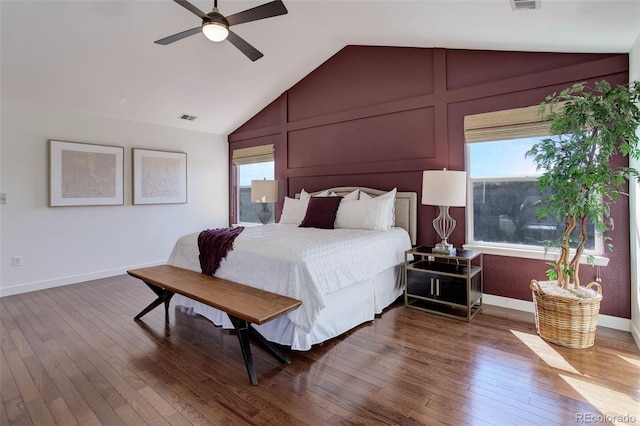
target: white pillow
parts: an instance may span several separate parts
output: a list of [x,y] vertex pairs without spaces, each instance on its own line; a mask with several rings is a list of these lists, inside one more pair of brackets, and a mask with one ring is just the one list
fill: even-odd
[[[326,190],[318,194],[312,196],[315,197],[326,197],[330,196],[329,192],[330,191]],[[311,195],[310,196],[311,198]]]
[[[397,188],[394,188],[394,189],[376,197],[382,197],[383,198],[390,197],[394,197],[396,196]],[[374,197],[373,197],[367,193],[361,191],[360,194],[359,199],[361,200],[365,199],[369,199],[376,198]]]
[[303,189],[302,188],[299,198],[301,200],[309,200],[311,197],[311,195]]
[[301,194],[301,199],[297,199],[286,197],[284,199],[283,211],[282,212],[279,223],[300,225],[305,216],[310,197],[303,199],[304,189]]
[[385,198],[389,197],[394,199],[394,202],[392,206],[392,226],[395,226],[395,197],[397,192],[397,188],[392,189],[394,190],[389,191],[386,193],[379,196],[379,198]]
[[394,189],[383,194],[377,197],[378,198],[395,198],[397,190],[397,188],[394,188]]
[[363,229],[374,230],[390,230],[394,225],[394,215],[395,197],[384,197],[380,196],[374,198],[355,201],[342,202],[339,207],[336,215],[335,228]]
[[[357,189],[344,196],[341,202],[358,200],[359,194],[360,189]],[[338,194],[332,191],[329,195],[330,196],[338,196]]]

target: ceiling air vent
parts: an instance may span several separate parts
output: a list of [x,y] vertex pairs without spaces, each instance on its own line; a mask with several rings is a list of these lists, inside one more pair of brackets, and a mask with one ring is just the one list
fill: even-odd
[[524,10],[541,9],[541,0],[510,0],[512,10]]
[[198,117],[187,114],[182,114],[177,118],[190,121],[194,121]]

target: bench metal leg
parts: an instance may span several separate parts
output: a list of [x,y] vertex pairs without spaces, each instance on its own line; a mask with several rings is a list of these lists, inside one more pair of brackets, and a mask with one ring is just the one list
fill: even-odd
[[258,383],[254,367],[249,341],[250,338],[283,363],[288,365],[292,362],[283,354],[270,342],[265,339],[258,331],[254,329],[248,321],[241,319],[230,314],[228,315],[237,332],[247,372],[252,385],[257,385]]
[[[237,333],[244,361],[250,381],[252,385],[257,385],[258,381],[255,371],[249,340],[252,339],[264,349],[284,364],[291,364],[291,360],[281,352],[272,343],[267,340],[245,320],[229,314],[228,315]],[[164,303],[165,307],[165,313],[167,320],[169,316],[169,307],[170,301],[175,293],[171,291],[149,283],[145,281],[145,283],[158,297],[137,315],[133,319],[138,320],[159,305]]]
[[252,355],[249,343],[249,337],[250,335],[248,331],[250,326],[248,322],[231,315],[228,316],[236,329],[243,357],[249,378],[252,385],[257,385],[258,383],[253,363]]
[[146,285],[158,295],[158,298],[155,300],[138,314],[133,319],[138,320],[143,316],[164,302],[165,308],[165,316],[168,320],[169,310],[169,305],[171,299],[175,293],[152,284],[145,282]]
[[257,343],[279,360],[282,363],[287,365],[291,364],[291,360],[278,350],[277,347],[267,340],[256,330],[249,323],[248,328],[250,337],[254,339]]

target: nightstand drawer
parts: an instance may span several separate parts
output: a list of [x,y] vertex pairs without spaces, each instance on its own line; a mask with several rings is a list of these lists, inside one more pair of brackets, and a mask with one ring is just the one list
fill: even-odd
[[431,299],[444,301],[455,304],[466,305],[467,301],[466,279],[434,274],[426,272],[420,272],[412,270],[407,270],[407,294]]

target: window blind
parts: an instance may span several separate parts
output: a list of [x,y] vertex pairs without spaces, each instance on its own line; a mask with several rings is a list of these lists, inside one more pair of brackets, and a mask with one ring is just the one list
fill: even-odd
[[274,144],[269,144],[267,145],[263,145],[245,148],[236,149],[232,151],[232,160],[235,165],[241,165],[265,162],[274,161]]
[[483,142],[545,136],[550,134],[551,121],[542,121],[539,114],[539,105],[527,107],[472,115],[465,116],[464,122],[465,136],[466,143]]

